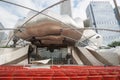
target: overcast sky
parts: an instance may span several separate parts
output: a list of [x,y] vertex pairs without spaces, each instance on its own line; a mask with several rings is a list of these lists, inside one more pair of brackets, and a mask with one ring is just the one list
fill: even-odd
[[[18,7],[15,6],[7,3],[1,2],[0,3],[0,21],[4,26],[8,28],[9,26],[9,28],[13,28],[18,19],[21,19],[25,17],[29,11],[30,10],[28,10]],[[33,9],[40,11],[45,8],[59,1],[60,0],[8,0],[6,1],[11,1],[11,2],[19,4]],[[100,0],[71,0],[72,4],[72,11],[74,19],[76,17],[80,17],[81,19],[85,19],[86,17],[85,10],[90,1],[102,1]],[[54,12],[59,14],[59,6],[55,6],[57,7],[53,7],[52,9],[49,9]],[[105,1],[109,1],[113,6],[114,7],[112,0],[102,0]],[[120,5],[120,0],[117,0],[117,4]]]

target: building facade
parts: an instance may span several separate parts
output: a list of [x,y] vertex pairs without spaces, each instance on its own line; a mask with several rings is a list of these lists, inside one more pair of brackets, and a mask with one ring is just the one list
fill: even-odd
[[116,0],[113,0],[115,7],[114,11],[115,10],[116,17],[118,20],[120,25],[120,5],[119,7]]
[[[4,46],[2,45],[4,42],[4,40],[7,40],[7,34],[4,32],[0,32],[0,46]],[[0,29],[4,29],[4,27],[0,22]]]
[[[90,21],[89,20],[90,24],[90,27],[97,28],[103,28],[107,29],[120,30],[120,27],[118,22],[115,16],[115,14],[111,4],[107,1],[91,1],[86,10],[87,17]],[[103,36],[103,44],[106,45],[107,45],[114,41],[118,41],[120,38],[120,33],[107,31],[96,30],[97,33]]]
[[118,7],[115,7],[114,12],[115,10],[116,17],[118,20],[120,26],[120,6],[116,6]]

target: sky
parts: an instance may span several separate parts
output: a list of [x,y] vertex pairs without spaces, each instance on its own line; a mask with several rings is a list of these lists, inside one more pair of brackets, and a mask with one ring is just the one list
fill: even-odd
[[[18,19],[22,19],[26,16],[29,11],[29,10],[19,7],[6,3],[0,1],[0,21],[4,26],[6,28],[13,28],[15,25]],[[38,11],[40,11],[55,3],[59,1],[60,0],[5,0],[8,1],[22,5],[26,7],[28,7]],[[86,8],[90,1],[109,1],[112,5],[114,8],[114,5],[112,1],[113,0],[71,0],[72,6],[72,12],[73,18],[79,17],[84,20],[85,18],[86,20],[86,14],[85,12]],[[56,6],[50,9],[49,10],[54,12],[58,14],[59,14],[60,10],[59,6],[60,8],[59,4],[58,6]],[[120,7],[120,0],[117,0],[117,3]]]

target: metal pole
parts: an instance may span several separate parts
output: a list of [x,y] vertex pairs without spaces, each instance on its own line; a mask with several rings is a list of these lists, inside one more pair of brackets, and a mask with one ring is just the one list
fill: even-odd
[[51,57],[52,61],[52,67],[53,65],[53,52],[51,53],[52,55]]

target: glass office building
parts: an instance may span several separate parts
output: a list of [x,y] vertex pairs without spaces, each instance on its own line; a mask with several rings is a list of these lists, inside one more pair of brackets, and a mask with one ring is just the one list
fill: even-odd
[[[1,46],[3,42],[1,41],[6,40],[7,40],[7,34],[4,32],[0,32],[0,46]],[[4,29],[4,27],[0,22],[0,29]]]
[[[113,9],[111,4],[107,1],[91,1],[86,10],[87,17],[90,21],[90,27],[96,28],[100,28],[111,29],[120,30],[120,27],[118,22],[115,16],[114,9]],[[115,32],[105,31],[96,30],[97,33],[103,36],[103,44],[107,45],[108,44],[109,44],[114,41],[118,41],[120,38],[120,33]]]
[[[115,10],[116,18],[118,19],[119,23],[120,26],[120,6],[116,6],[118,7],[115,7],[114,12]],[[117,10],[118,8],[118,12]]]

